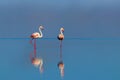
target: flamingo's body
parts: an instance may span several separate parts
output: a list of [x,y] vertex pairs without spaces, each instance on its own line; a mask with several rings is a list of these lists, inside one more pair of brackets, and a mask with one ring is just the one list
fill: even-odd
[[64,29],[65,28],[60,28],[60,34],[58,35],[58,39],[61,40],[65,39],[64,38],[64,33],[63,35]]
[[41,36],[38,32],[34,32],[36,33],[33,33],[30,37],[34,39],[39,38],[41,38]]

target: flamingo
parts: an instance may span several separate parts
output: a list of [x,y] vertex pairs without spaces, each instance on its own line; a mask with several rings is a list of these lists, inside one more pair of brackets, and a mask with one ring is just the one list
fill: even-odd
[[[32,38],[32,40],[30,42],[32,44],[32,40],[34,39],[34,56],[36,57],[36,39],[41,38],[43,37],[42,31],[44,29],[43,26],[41,26],[39,27],[39,32],[34,32],[34,33],[32,33],[30,37]],[[40,32],[40,33],[39,33]]]
[[62,78],[64,75],[64,64],[61,60],[58,64],[58,65],[60,72]]
[[62,41],[64,38],[64,33],[63,35],[64,29],[65,28],[60,28],[60,33],[57,37],[59,41],[60,39],[60,58],[62,61]]
[[[35,32],[31,34],[31,36],[30,36],[32,39],[42,38],[43,37],[42,31],[41,30],[43,30],[43,26],[41,26],[39,27],[39,32]],[[40,32],[40,33],[39,32]]]

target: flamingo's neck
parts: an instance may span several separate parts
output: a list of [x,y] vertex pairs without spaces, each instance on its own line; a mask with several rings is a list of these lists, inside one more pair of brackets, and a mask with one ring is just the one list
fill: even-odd
[[60,34],[63,34],[63,32],[64,31],[60,30]]
[[40,37],[44,37],[43,36],[41,29],[39,27]]

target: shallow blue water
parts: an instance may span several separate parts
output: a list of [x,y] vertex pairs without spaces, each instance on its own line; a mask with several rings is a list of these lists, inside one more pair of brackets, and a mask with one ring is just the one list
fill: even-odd
[[[119,51],[120,45],[120,40],[85,40],[75,39],[69,40],[71,39],[65,39],[63,42],[63,60],[65,64],[65,73],[64,80],[82,79],[83,80],[116,80],[120,79],[119,74],[120,76],[120,68],[119,70],[120,65],[119,60],[120,62],[120,49]],[[49,79],[54,80],[61,80],[57,64],[59,61],[59,41],[56,39],[48,40],[50,39],[38,39],[37,42],[37,55],[38,57],[42,57],[44,61],[44,73],[42,74],[40,74],[39,69],[35,68],[30,62],[29,56],[32,51],[33,51],[33,47],[29,44],[29,39],[0,39],[0,44],[1,44],[0,48],[1,50],[0,63],[1,61],[0,68],[0,79],[7,80],[22,80],[20,79],[27,80],[34,80],[32,79],[39,80],[45,80]]]

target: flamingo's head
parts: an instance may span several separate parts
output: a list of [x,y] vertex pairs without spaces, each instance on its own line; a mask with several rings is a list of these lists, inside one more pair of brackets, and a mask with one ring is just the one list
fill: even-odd
[[64,32],[64,28],[60,28],[60,31]]
[[44,27],[42,26],[38,27],[42,30],[44,30]]

